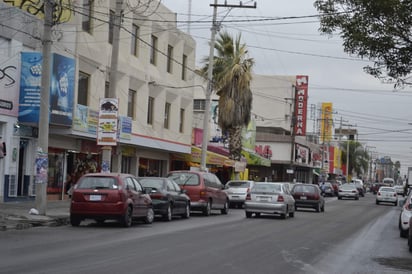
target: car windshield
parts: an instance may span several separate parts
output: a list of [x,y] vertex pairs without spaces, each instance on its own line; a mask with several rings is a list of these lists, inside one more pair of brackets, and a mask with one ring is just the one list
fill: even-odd
[[314,186],[300,185],[295,185],[293,189],[294,192],[298,192],[315,193],[316,191],[316,190]]
[[252,189],[251,193],[272,193],[281,192],[281,185],[275,184],[256,184]]
[[77,184],[77,189],[118,189],[117,179],[110,177],[82,177]]
[[148,188],[153,188],[157,189],[161,188],[163,184],[163,180],[162,179],[152,178],[140,178],[139,181],[143,187]]
[[240,181],[232,181],[227,183],[227,187],[236,188],[246,188],[250,187],[250,182]]
[[187,185],[192,186],[199,185],[199,178],[197,174],[189,173],[183,173],[179,172],[177,173],[172,173],[168,175],[168,178],[172,179],[174,182],[181,186],[183,186]]

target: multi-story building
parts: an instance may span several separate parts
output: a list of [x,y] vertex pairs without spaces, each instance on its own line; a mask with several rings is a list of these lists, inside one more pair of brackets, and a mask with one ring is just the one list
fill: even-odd
[[[61,14],[62,22],[53,27],[51,57],[52,55],[51,89],[48,161],[48,198],[62,198],[65,191],[63,185],[68,173],[76,178],[83,173],[101,170],[102,148],[96,141],[99,124],[100,99],[109,97],[114,84],[115,96],[118,101],[119,128],[116,145],[111,147],[111,170],[139,175],[164,175],[170,170],[171,154],[191,154],[193,94],[193,73],[195,65],[195,41],[189,36],[176,28],[176,15],[155,0],[152,7],[139,7],[139,1],[124,1],[119,40],[115,40],[116,1],[105,0],[101,1],[84,0],[72,2],[73,6],[65,6]],[[43,19],[35,16],[24,10],[0,2],[2,19],[8,23],[0,28],[0,67],[8,76],[0,80],[0,98],[13,104],[0,109],[0,135],[7,148],[7,155],[0,160],[0,200],[7,201],[34,196],[36,179],[38,136],[38,112],[41,100],[37,69],[41,68]],[[112,59],[113,49],[118,46],[118,58]],[[15,97],[6,97],[12,86]],[[117,65],[111,64],[112,60],[117,60]]]

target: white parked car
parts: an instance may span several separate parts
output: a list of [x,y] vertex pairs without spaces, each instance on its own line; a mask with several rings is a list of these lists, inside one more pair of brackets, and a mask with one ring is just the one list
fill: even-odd
[[376,204],[378,205],[383,202],[384,203],[392,203],[396,206],[398,202],[398,196],[396,191],[394,187],[381,186],[379,189],[376,196]]
[[254,184],[254,181],[248,180],[231,180],[226,183],[224,191],[227,193],[229,200],[229,206],[236,206],[241,207],[243,206],[246,199],[247,194],[249,193]]
[[399,219],[399,223],[400,237],[404,238],[408,237],[409,228],[409,221],[412,216],[412,191],[409,191],[409,193],[405,199],[399,204],[402,206],[400,215]]

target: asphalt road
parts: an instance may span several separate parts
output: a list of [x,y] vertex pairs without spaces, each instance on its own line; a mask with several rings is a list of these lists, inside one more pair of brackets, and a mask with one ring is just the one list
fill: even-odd
[[406,239],[400,239],[397,225],[399,208],[389,205],[376,205],[373,194],[369,194],[358,201],[328,199],[324,213],[317,213],[311,210],[299,210],[294,217],[282,221],[279,217],[265,216],[258,218],[245,219],[243,209],[233,209],[226,215],[215,214],[209,217],[193,216],[187,220],[176,219],[169,223],[158,221],[150,225],[139,223],[130,228],[123,228],[115,223],[100,225],[86,223],[78,227],[65,226],[57,227],[41,227],[20,231],[16,230],[0,233],[0,273],[223,273],[227,274],[258,273],[412,273],[412,254],[407,251]]

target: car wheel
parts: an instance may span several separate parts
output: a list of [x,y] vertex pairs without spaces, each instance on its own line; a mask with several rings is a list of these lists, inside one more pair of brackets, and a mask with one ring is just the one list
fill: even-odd
[[172,208],[170,203],[169,202],[167,209],[166,214],[163,215],[163,220],[166,221],[171,221],[172,219]]
[[228,210],[229,204],[227,200],[224,204],[223,210],[222,208],[221,210],[221,214],[227,215],[229,210],[229,208]]
[[400,237],[403,238],[407,238],[408,236],[408,230],[404,230],[401,225],[401,218],[399,218],[399,222],[398,226],[400,231]]
[[144,219],[144,223],[149,224],[153,223],[154,219],[154,213],[153,208],[148,208],[146,215]]
[[298,207],[296,205],[295,207],[295,211],[298,211]]
[[294,217],[294,212],[289,212],[289,217]]
[[379,201],[376,200],[376,205],[379,205]]
[[124,227],[130,227],[132,224],[132,208],[129,206],[128,206],[124,215],[122,219],[122,223]]
[[183,216],[182,214],[182,218],[186,219],[190,218],[190,205],[188,202],[185,207],[185,210]]
[[203,210],[203,215],[206,216],[210,216],[211,214],[211,201],[208,201],[205,208]]
[[316,212],[320,212],[321,211],[321,207],[319,202],[316,207]]
[[[410,232],[409,231],[408,241],[409,251],[412,252],[412,233]],[[410,229],[412,229],[411,227]]]
[[355,200],[359,200],[359,197],[356,197]]
[[323,206],[321,208],[321,212],[325,212],[325,204],[323,204]]
[[259,213],[255,213],[255,217],[260,217],[262,215]]
[[285,213],[281,213],[280,215],[281,219],[286,219],[287,216],[289,212],[289,210],[287,206],[286,209]]
[[76,227],[80,225],[81,221],[82,220],[78,217],[74,215],[70,215],[70,222],[72,226]]
[[250,212],[245,212],[246,218],[251,218],[252,217],[252,213]]
[[339,196],[338,195],[338,200],[341,200],[343,198]]

